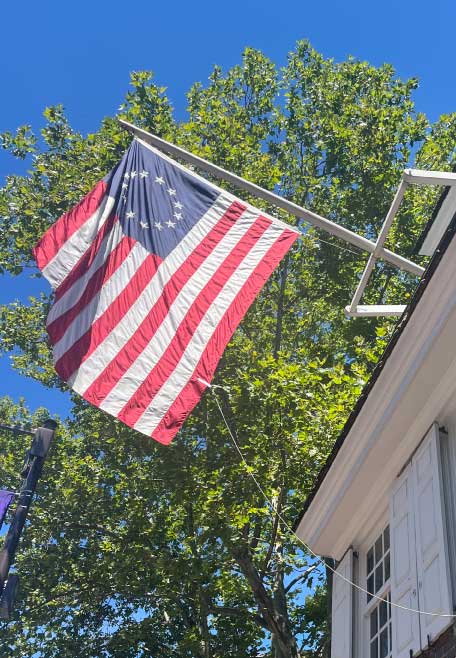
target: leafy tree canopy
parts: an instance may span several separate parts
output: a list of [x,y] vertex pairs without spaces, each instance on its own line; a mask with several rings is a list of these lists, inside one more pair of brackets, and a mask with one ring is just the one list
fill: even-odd
[[[163,447],[134,432],[75,397],[72,417],[62,424],[44,473],[16,561],[23,583],[13,620],[1,624],[0,652],[13,658],[102,658],[266,656],[285,658],[328,656],[325,575],[272,512],[250,476],[254,473],[281,516],[291,526],[393,327],[392,320],[346,320],[342,315],[365,259],[348,246],[255,199],[247,199],[301,228],[302,238],[269,281],[231,341],[215,378],[228,392],[218,394],[249,465],[241,462],[210,393],[206,394],[171,447]],[[456,115],[444,116],[432,126],[415,108],[412,97],[418,81],[398,79],[389,64],[376,68],[352,58],[339,64],[322,56],[306,42],[299,42],[281,70],[259,51],[246,48],[240,64],[225,72],[216,66],[205,84],[197,83],[189,90],[187,118],[177,121],[165,89],[154,83],[150,72],[134,72],[120,113],[124,118],[369,237],[376,236],[403,171],[414,156],[418,167],[447,169],[454,157]],[[0,192],[0,272],[14,276],[33,265],[30,248],[53,221],[77,202],[117,162],[130,139],[114,118],[105,118],[97,132],[84,136],[72,129],[61,106],[45,109],[46,125],[38,136],[28,125],[0,136],[2,147],[31,163],[27,176],[9,176]],[[19,371],[50,387],[64,387],[54,373],[44,328],[51,297],[46,295],[0,308],[0,345]],[[408,257],[437,197],[432,189],[410,190],[392,231],[390,246]],[[416,280],[379,263],[366,293],[366,301],[400,303],[412,293]],[[1,486],[15,488],[26,441],[2,432],[0,474]],[[43,412],[34,417],[6,398],[0,402],[0,421],[38,423]]]

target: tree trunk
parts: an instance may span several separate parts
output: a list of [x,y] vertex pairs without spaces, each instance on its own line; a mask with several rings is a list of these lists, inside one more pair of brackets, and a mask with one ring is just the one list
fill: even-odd
[[283,325],[283,318],[285,294],[285,290],[288,276],[289,264],[290,257],[288,253],[283,262],[281,270],[280,287],[277,309],[277,316],[274,340],[273,355],[274,359],[277,360],[279,352],[281,348]]
[[[275,644],[273,636],[273,645],[275,654],[275,658],[297,658],[298,656],[296,641],[291,631],[288,612],[287,599],[284,583],[284,576],[283,571],[278,565],[274,577],[274,594],[273,603],[276,617],[281,627],[282,638],[286,640],[286,652],[283,651],[279,643]],[[282,555],[282,544],[277,545],[277,553]]]
[[[286,609],[286,597],[282,582],[278,592],[277,602],[269,595],[264,586],[261,578],[244,547],[237,547],[231,550],[234,557],[251,588],[260,613],[268,629],[271,633],[273,646],[275,653],[275,658],[299,658],[295,640],[290,631]],[[282,616],[277,609],[279,602],[281,606],[285,601],[285,616]]]
[[199,632],[201,639],[201,653],[204,658],[211,658],[210,635],[208,624],[208,607],[204,592],[200,592],[200,609]]

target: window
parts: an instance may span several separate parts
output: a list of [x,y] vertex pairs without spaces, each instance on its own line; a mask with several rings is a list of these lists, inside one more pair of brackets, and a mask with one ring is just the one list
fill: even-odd
[[390,578],[390,538],[389,525],[377,539],[374,544],[369,550],[367,554],[367,563],[366,567],[367,579],[367,589],[369,593],[367,596],[367,603],[372,599],[372,594],[376,594],[381,590],[383,586]]
[[379,601],[370,614],[370,630],[369,634],[370,654],[370,658],[386,658],[392,656],[391,610],[390,601],[390,592],[388,592],[385,601]]
[[[390,585],[390,537],[389,526],[387,526],[367,552],[366,559],[367,589],[367,597],[366,616],[368,627],[369,651],[369,658],[391,658],[392,652],[391,602]],[[377,595],[385,600],[378,600]]]

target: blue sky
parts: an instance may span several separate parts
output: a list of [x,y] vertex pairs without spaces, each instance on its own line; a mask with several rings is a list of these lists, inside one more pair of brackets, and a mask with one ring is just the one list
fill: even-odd
[[[390,61],[401,78],[418,76],[422,84],[415,96],[417,108],[434,120],[441,114],[456,110],[454,27],[456,23],[456,3],[452,0],[436,0],[431,4],[423,0],[407,3],[390,0],[371,2],[364,0],[328,0],[319,3],[293,0],[279,3],[266,0],[231,0],[230,4],[205,1],[168,3],[139,0],[133,3],[99,0],[80,0],[76,3],[49,0],[23,3],[4,3],[2,7],[2,37],[0,43],[0,88],[3,94],[0,109],[0,131],[13,129],[26,122],[38,131],[43,124],[42,111],[48,104],[63,103],[73,126],[83,132],[96,131],[103,116],[115,114],[127,90],[130,70],[153,69],[157,82],[167,87],[178,118],[185,114],[185,93],[193,82],[206,80],[214,64],[227,68],[239,62],[242,50],[247,46],[259,48],[279,65],[284,63],[288,52],[299,38],[307,38],[326,56],[341,60],[350,54],[377,65]],[[16,400],[22,394],[34,408],[42,403],[52,411],[65,414],[69,408],[68,398],[54,391],[48,391],[12,372],[7,359],[0,359],[0,395],[9,394]],[[25,277],[0,280],[0,303],[7,303],[16,298],[23,299],[46,288],[46,283]],[[23,173],[24,167],[4,152],[0,152],[0,182],[8,173]]]

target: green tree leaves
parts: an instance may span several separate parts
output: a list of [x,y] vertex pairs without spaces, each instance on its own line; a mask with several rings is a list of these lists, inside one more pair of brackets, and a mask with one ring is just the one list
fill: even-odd
[[[357,251],[258,200],[247,199],[301,228],[302,238],[267,283],[228,346],[216,376],[217,395],[248,464],[240,460],[210,391],[206,394],[171,447],[160,447],[75,397],[72,418],[62,425],[48,462],[17,559],[23,585],[14,620],[2,627],[0,647],[13,658],[31,658],[35,655],[98,658],[269,656],[275,658],[328,656],[324,572],[288,532],[281,519],[292,525],[393,327],[392,321],[345,320],[342,310],[350,298],[365,260]],[[246,48],[240,64],[225,72],[216,66],[206,84],[195,83],[189,92],[187,119],[177,122],[164,88],[155,84],[150,72],[134,72],[120,116],[370,237],[376,236],[404,167],[416,151],[418,166],[448,168],[454,159],[455,116],[445,116],[432,127],[414,107],[412,97],[417,81],[399,81],[390,65],[377,68],[351,58],[341,64],[324,58],[306,42],[299,42],[281,71],[261,52]],[[45,229],[113,167],[130,140],[114,118],[106,118],[96,133],[84,136],[72,130],[60,105],[45,110],[46,124],[38,140],[27,126],[2,136],[2,145],[18,157],[32,157],[28,176],[10,176],[0,194],[0,271],[14,275],[33,265],[31,249]],[[16,302],[0,308],[0,346],[20,371],[50,386],[63,386],[55,376],[43,327],[50,300],[46,295],[26,302]],[[391,233],[391,244],[408,257],[434,202],[435,193],[422,189],[410,192]],[[417,281],[380,263],[365,294],[368,301],[404,302]],[[1,433],[1,485],[15,487],[24,445]],[[30,420],[26,410],[5,400],[0,403],[0,421]],[[259,480],[274,511],[258,490],[251,473]]]

